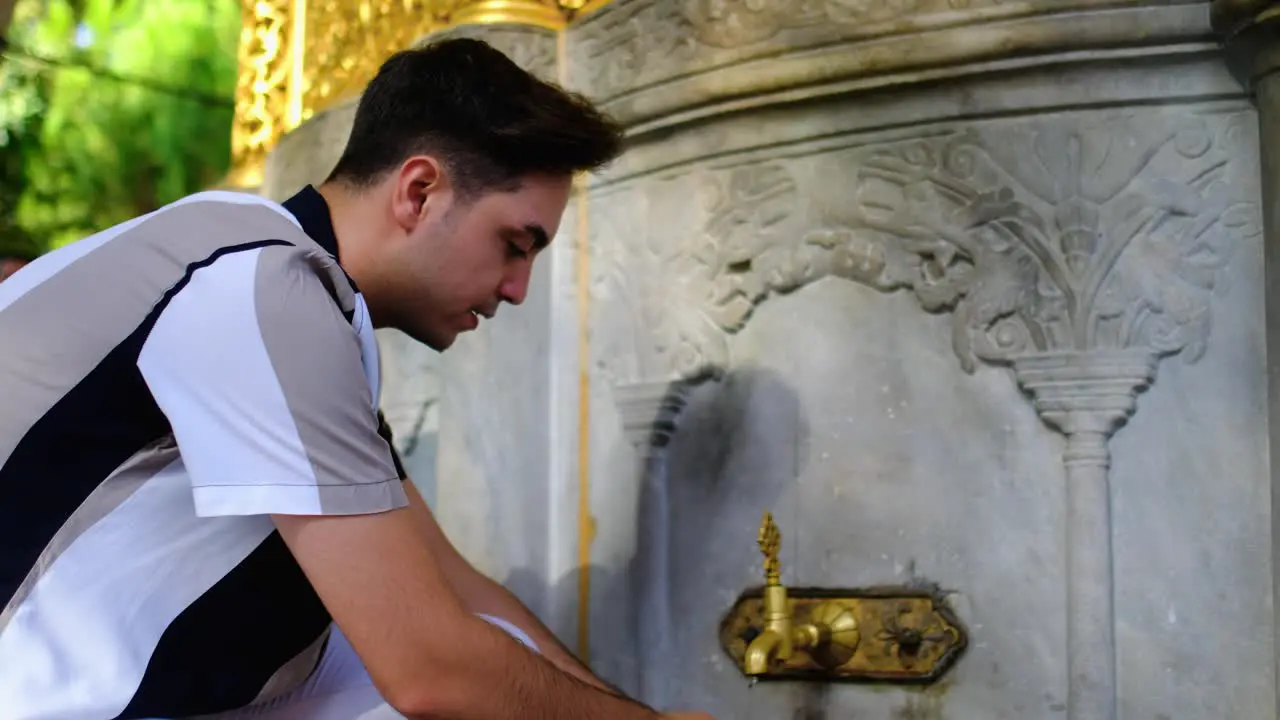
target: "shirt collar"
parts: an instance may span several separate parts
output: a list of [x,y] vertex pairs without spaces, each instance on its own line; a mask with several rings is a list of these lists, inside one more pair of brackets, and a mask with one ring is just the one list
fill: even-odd
[[283,203],[284,208],[296,218],[304,232],[336,259],[340,261],[338,239],[333,225],[329,207],[323,196],[311,185],[308,185]]

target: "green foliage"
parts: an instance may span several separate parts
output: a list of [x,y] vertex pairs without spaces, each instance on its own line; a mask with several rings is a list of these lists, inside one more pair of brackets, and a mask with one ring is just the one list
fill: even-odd
[[9,35],[15,47],[0,67],[0,210],[15,221],[0,227],[0,247],[34,238],[46,247],[61,245],[215,184],[228,168],[240,14],[237,0],[19,0]]

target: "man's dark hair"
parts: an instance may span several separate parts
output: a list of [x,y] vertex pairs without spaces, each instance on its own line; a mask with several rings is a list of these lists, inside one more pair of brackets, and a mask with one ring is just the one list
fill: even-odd
[[510,58],[480,40],[452,39],[397,53],[387,60],[362,94],[347,147],[329,179],[360,187],[370,187],[415,153],[432,154],[443,162],[463,195],[485,190],[514,189],[523,175],[537,173],[568,175],[600,168],[622,152],[622,129],[583,97],[542,80],[516,65]]

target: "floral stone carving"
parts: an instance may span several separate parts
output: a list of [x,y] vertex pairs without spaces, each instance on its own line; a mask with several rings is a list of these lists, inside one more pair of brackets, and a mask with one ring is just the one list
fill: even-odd
[[[726,256],[707,313],[728,333],[740,329],[756,304],[772,293],[789,291],[825,276],[843,277],[884,291],[911,288],[927,311],[953,311],[953,346],[965,371],[973,372],[977,359],[1005,363],[1027,353],[1139,348],[1161,355],[1183,352],[1190,362],[1202,355],[1210,330],[1209,300],[1218,274],[1236,241],[1260,233],[1257,207],[1238,199],[1226,176],[1233,137],[1244,131],[1244,116],[1167,118],[1165,128],[1153,129],[1151,119],[1118,118],[999,129],[995,143],[972,131],[878,149],[868,154],[860,170],[850,218],[808,233],[794,246],[745,247],[737,236],[768,224],[761,207],[733,202],[714,216],[707,233]],[[754,189],[779,186],[769,170],[741,169],[729,178],[730,197],[751,197]],[[797,201],[792,182],[787,201]]]

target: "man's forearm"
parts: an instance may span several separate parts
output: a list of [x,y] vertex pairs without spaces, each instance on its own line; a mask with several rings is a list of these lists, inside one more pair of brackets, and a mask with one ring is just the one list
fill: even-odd
[[436,522],[431,512],[412,483],[406,483],[406,493],[424,536],[432,548],[454,591],[467,609],[474,613],[491,615],[512,623],[529,635],[545,658],[562,671],[593,686],[618,695],[623,694],[598,678],[584,665],[512,594],[500,585],[478,571],[454,548]]
[[457,597],[470,612],[500,618],[520,628],[537,644],[544,658],[562,672],[591,686],[616,695],[625,697],[621,692],[599,679],[584,665],[512,594],[500,585],[481,573],[459,554],[443,533],[427,505],[412,483],[406,483],[405,487],[412,511],[422,533]]
[[488,720],[492,718],[520,718],[530,720],[654,720],[660,716],[649,709],[576,680],[493,625],[471,613],[440,568],[411,510],[405,508],[382,513],[324,516],[273,515],[277,529],[333,619],[364,664],[377,691],[400,714],[425,720]]
[[590,685],[553,666],[551,662],[525,649],[502,631],[476,618],[473,623],[455,629],[473,640],[454,647],[446,667],[433,669],[433,681],[420,700],[399,703],[396,708],[414,720],[424,720],[517,717],[534,720],[596,720],[603,717],[612,720],[659,720],[661,714],[636,702]]
[[624,693],[598,677],[584,664],[513,594],[501,585],[486,576],[473,571],[473,576],[455,584],[463,586],[455,588],[466,605],[473,612],[496,616],[514,624],[530,636],[543,656],[560,670],[569,674],[581,681],[612,694],[625,697]]

